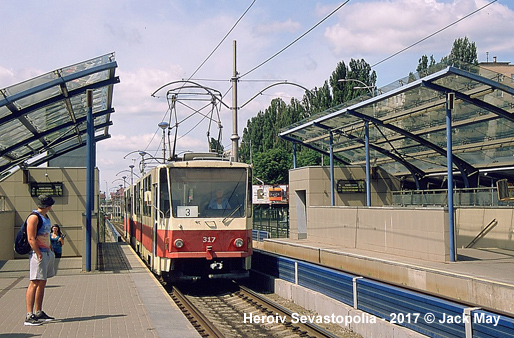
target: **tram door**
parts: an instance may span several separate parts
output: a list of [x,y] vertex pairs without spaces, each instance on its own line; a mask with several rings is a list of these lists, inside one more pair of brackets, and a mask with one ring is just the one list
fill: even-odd
[[157,233],[159,221],[159,214],[160,212],[157,206],[161,205],[160,204],[159,196],[158,191],[159,191],[157,182],[152,185],[153,203],[152,209],[153,219],[152,244],[152,258],[153,256],[152,263],[153,269],[160,273],[159,269],[160,263],[157,257]]

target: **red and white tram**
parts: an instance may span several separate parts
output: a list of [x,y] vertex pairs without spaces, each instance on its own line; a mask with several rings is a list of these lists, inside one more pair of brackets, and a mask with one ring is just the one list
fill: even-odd
[[210,154],[184,154],[184,159],[157,166],[147,173],[125,193],[125,233],[128,241],[152,269],[156,273],[171,281],[224,278],[236,279],[248,277],[251,266],[252,244],[252,210],[251,193],[252,185],[251,168],[248,164],[228,161]]

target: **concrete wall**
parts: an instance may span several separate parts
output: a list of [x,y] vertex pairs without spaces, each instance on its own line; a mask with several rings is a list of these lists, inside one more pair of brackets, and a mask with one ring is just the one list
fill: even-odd
[[307,240],[350,248],[354,248],[434,261],[449,261],[449,252],[448,215],[444,208],[430,208],[409,209],[405,208],[329,207],[311,207],[307,208]]
[[14,258],[13,241],[16,234],[12,225],[14,224],[14,211],[0,211],[0,233],[2,234],[0,237],[0,260],[8,260]]
[[[276,294],[297,304],[302,307],[322,316],[346,318],[347,320],[339,325],[365,337],[419,338],[427,336],[378,318],[372,315],[356,309],[322,294],[292,283],[257,273],[253,273],[252,279],[257,280],[260,287],[265,287],[268,291]],[[362,321],[357,320],[350,322],[353,318],[360,318]],[[353,336],[351,333],[347,336]]]
[[[324,247],[320,245],[306,245],[300,241],[279,239],[265,239],[264,242],[254,242],[254,247],[268,252],[344,271],[358,276],[362,276],[411,288],[424,292],[449,298],[457,301],[506,312],[514,315],[514,287],[509,282],[497,281],[467,273],[462,273],[462,269],[453,272],[449,270],[440,270],[429,266],[405,263],[399,260],[382,259],[372,255],[368,256]],[[500,264],[509,264],[508,261]]]
[[[295,202],[291,195],[295,193],[292,187],[297,190],[308,190],[307,204],[311,206],[324,206],[331,204],[330,173],[330,167],[313,166],[294,169],[289,171],[290,197],[290,204]],[[400,189],[400,181],[392,175],[390,175],[379,167],[374,167],[372,171],[372,175],[370,184],[371,188],[371,205],[376,206],[392,205],[392,196],[391,191]],[[360,166],[334,167],[334,178],[336,182],[339,180],[366,180],[365,167]],[[366,192],[359,193],[335,193],[335,206],[359,206],[366,205]]]
[[[447,212],[442,208],[404,208],[382,207],[391,204],[391,191],[399,189],[400,182],[379,168],[374,168],[371,184],[371,208],[363,207],[366,203],[366,193],[335,193],[335,206],[331,206],[330,171],[328,167],[307,167],[290,170],[290,238],[305,238],[318,242],[336,245],[343,247],[363,249],[416,258],[437,261],[449,261],[449,240]],[[365,180],[365,167],[339,167],[334,170],[334,180]],[[302,217],[306,215],[306,233],[298,222],[298,217]],[[305,205],[297,205],[300,200],[294,197],[299,194],[305,194]],[[303,213],[297,213],[297,207],[305,209]]]
[[456,210],[456,218],[455,216],[457,240],[456,244],[457,248],[465,247],[472,242],[475,237],[489,224],[492,223],[490,230],[473,245],[472,248],[498,248],[510,250],[514,250],[514,208],[469,208],[461,207]]
[[[15,235],[31,211],[37,208],[37,197],[31,197],[29,189],[29,182],[63,182],[63,196],[53,197],[56,202],[49,214],[52,224],[59,224],[66,237],[63,249],[63,256],[83,256],[85,244],[83,230],[85,219],[83,215],[86,210],[86,168],[69,168],[40,167],[36,168],[29,168],[25,171],[19,170],[0,181],[0,196],[5,196],[5,208],[14,212],[13,219],[6,226],[11,228],[9,249],[13,251],[13,244]],[[95,196],[98,196],[98,170],[95,170]],[[98,214],[98,201],[95,197],[94,211]],[[0,256],[0,260],[13,259],[7,255]],[[15,258],[20,257],[14,253]],[[98,228],[98,223],[93,226]]]
[[[346,247],[362,249],[433,261],[449,261],[449,243],[448,214],[446,209],[434,207],[390,207],[392,190],[399,190],[400,182],[378,168],[375,169],[371,184],[371,207],[365,207],[366,193],[335,193],[335,206],[331,206],[330,171],[328,167],[304,167],[290,171],[290,239],[309,239],[313,241]],[[466,247],[489,223],[493,223],[491,229],[474,244],[472,248],[497,248],[514,250],[514,208],[489,208],[461,207],[455,209],[455,222],[456,248]],[[365,180],[365,167],[339,167],[334,170],[335,180]],[[298,217],[305,217],[305,225],[298,221]]]

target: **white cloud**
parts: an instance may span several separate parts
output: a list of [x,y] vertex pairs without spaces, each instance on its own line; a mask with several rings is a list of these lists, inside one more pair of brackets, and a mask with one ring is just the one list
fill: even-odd
[[[331,45],[335,55],[382,55],[387,56],[400,50],[424,38],[463,17],[484,5],[485,1],[456,0],[452,2],[438,2],[434,0],[419,1],[413,0],[398,0],[389,2],[376,1],[356,4],[344,7],[339,17],[339,22],[325,29],[325,36]],[[512,30],[514,23],[512,19],[512,11],[500,4],[494,4],[423,42],[413,49],[420,56],[424,54],[445,54],[449,53],[454,40],[461,37],[467,36],[473,41],[487,37],[486,43],[492,48],[497,45],[506,45],[513,39],[505,39],[505,34],[498,30]]]
[[[154,98],[149,95],[164,84],[189,77],[207,57],[250,4],[251,0],[234,2],[178,1],[127,2],[122,0],[77,2],[32,2],[30,6],[21,6],[16,2],[2,2],[3,17],[0,28],[4,33],[2,43],[9,48],[0,61],[0,89],[53,70],[114,51],[118,65],[116,72],[121,82],[114,86],[111,138],[97,144],[97,159],[103,179],[110,181],[116,178],[115,174],[133,162],[122,158],[131,151],[148,149],[158,153],[162,134],[156,125],[164,118],[169,119],[168,106],[164,97]],[[371,65],[425,37],[486,4],[488,0],[354,0],[345,5],[334,15],[288,49],[241,80],[238,85],[238,100],[239,106],[273,81],[284,80],[300,84],[308,88],[320,87],[334,70],[338,62],[363,58]],[[278,2],[257,1],[231,34],[194,77],[198,82],[226,93],[231,85],[229,81],[233,71],[232,42],[237,39],[237,70],[242,74],[249,71],[293,41],[337,7],[340,3],[283,0]],[[486,52],[502,61],[514,61],[514,17],[512,1],[501,1],[492,5],[411,49],[375,67],[381,85],[404,76],[414,70],[421,54],[433,55],[437,60],[448,53],[455,39],[464,36],[476,42],[480,59],[484,62]],[[267,108],[271,99],[278,96],[289,102],[291,96],[300,98],[304,91],[292,86],[278,86],[268,90],[240,110],[238,124],[240,137],[248,119]],[[178,150],[206,151],[207,147],[206,121],[178,141]],[[232,132],[232,112],[224,107],[220,112],[224,131],[223,145],[229,145]],[[180,135],[190,130],[202,118],[198,114],[180,125]],[[191,113],[187,109],[177,112],[183,118]],[[231,92],[224,101],[232,106]],[[210,135],[218,133],[214,127]],[[225,80],[215,82],[203,79]]]

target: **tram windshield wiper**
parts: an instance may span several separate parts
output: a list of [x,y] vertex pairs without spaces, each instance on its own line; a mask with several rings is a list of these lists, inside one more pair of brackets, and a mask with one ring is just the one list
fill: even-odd
[[241,208],[241,204],[239,204],[229,215],[222,220],[222,223],[225,224],[225,221],[230,218],[232,218],[233,215]]

